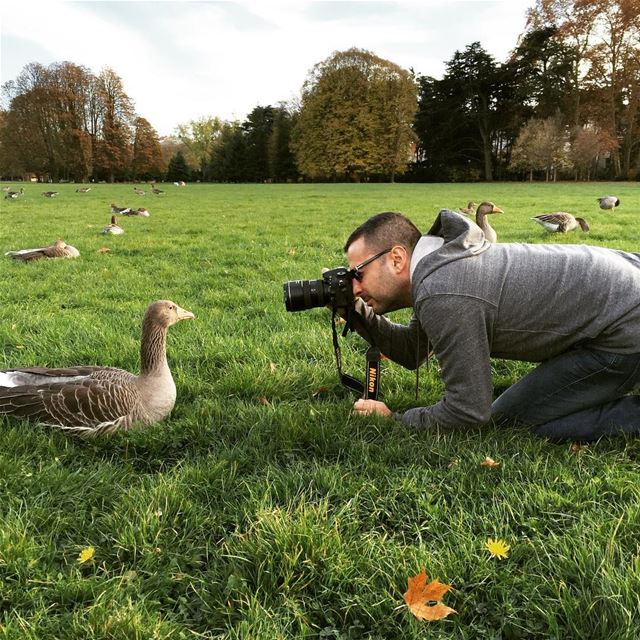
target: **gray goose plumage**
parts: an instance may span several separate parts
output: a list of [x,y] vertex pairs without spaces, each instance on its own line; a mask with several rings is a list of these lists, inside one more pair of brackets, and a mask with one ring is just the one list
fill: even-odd
[[123,211],[122,214],[126,216],[131,216],[148,217],[151,215],[146,208],[142,207],[135,209],[128,209],[127,211]]
[[599,203],[599,207],[604,210],[611,210],[616,207],[620,205],[620,200],[615,196],[605,196],[597,198]]
[[55,191],[45,191],[47,192],[42,192],[43,197],[47,197],[52,198],[57,196],[59,192]]
[[493,243],[497,242],[497,233],[491,226],[486,218],[486,215],[504,213],[501,209],[497,207],[491,202],[482,202],[478,207],[476,211],[476,224],[483,230],[485,237],[489,242]]
[[558,212],[550,214],[544,214],[532,217],[531,219],[542,225],[547,231],[552,232],[565,233],[580,228],[585,232],[589,231],[589,226],[583,218],[573,216],[572,214],[564,212]]
[[46,247],[31,249],[25,249],[6,252],[5,255],[21,261],[29,261],[47,258],[75,258],[80,256],[80,252],[73,246],[66,244],[64,240],[59,239],[52,245]]
[[115,204],[111,202],[110,209],[111,213],[116,214],[124,215],[128,214],[131,210],[131,208],[127,207],[119,207]]
[[84,435],[108,434],[120,430],[127,430],[137,426],[147,426],[160,421],[168,415],[175,404],[176,389],[166,358],[166,336],[168,327],[182,320],[194,318],[193,314],[168,300],[158,300],[149,305],[144,316],[140,357],[140,372],[138,376],[121,369],[96,366],[84,366],[57,369],[39,368],[12,369],[0,371],[0,414],[29,420]]
[[115,215],[112,215],[111,219],[111,223],[102,228],[102,234],[110,234],[119,235],[124,234],[124,229],[117,224]]

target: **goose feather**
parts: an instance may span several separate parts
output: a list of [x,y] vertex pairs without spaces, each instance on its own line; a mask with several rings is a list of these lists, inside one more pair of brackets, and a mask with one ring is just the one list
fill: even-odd
[[168,327],[182,320],[191,319],[194,315],[168,300],[158,300],[149,305],[143,320],[143,332],[140,355],[141,359],[141,371],[138,376],[121,369],[93,365],[65,368],[45,368],[35,367],[0,371],[0,414],[24,419],[86,435],[108,434],[118,430],[153,424],[165,418],[173,408],[176,398],[176,389],[166,358],[166,335]]
[[571,214],[566,212],[557,212],[550,214],[543,214],[530,218],[543,226],[548,231],[554,233],[565,233],[580,228],[584,231],[589,231],[589,225],[583,218],[575,217]]
[[29,261],[47,258],[75,258],[80,256],[80,252],[74,247],[65,243],[64,241],[59,239],[52,245],[45,247],[30,249],[25,249],[5,252],[5,255],[21,261]]

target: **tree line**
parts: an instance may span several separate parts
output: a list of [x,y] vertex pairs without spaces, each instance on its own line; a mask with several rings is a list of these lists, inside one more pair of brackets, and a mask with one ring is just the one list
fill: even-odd
[[0,113],[0,173],[11,176],[30,172],[70,180],[188,180],[243,182],[318,180],[387,181],[451,181],[576,178],[637,179],[640,175],[640,4],[635,0],[537,0],[527,13],[527,25],[506,62],[498,63],[477,41],[452,54],[441,79],[415,73],[359,48],[335,53],[310,69],[297,103],[257,106],[241,121],[226,121],[212,116],[178,125],[173,135],[161,140],[148,121],[137,115],[117,73],[107,68],[95,76],[86,68],[67,62],[47,66],[28,64],[16,80],[2,86],[8,107]]

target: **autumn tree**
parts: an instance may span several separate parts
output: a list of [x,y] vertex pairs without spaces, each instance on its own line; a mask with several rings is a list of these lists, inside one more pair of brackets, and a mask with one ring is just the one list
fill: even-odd
[[165,168],[164,162],[157,132],[145,118],[137,117],[134,123],[134,136],[132,160],[132,174],[133,178],[146,180],[153,179],[158,179],[164,174]]
[[125,92],[121,78],[111,68],[104,68],[98,76],[98,92],[102,105],[103,113],[96,162],[97,168],[110,182],[114,182],[116,177],[124,178],[129,167],[132,148],[132,133],[131,126],[134,115],[133,102]]
[[207,171],[216,140],[220,137],[223,126],[223,122],[218,117],[204,117],[177,125],[175,132],[175,136],[183,145],[182,151],[189,166],[200,173],[200,179],[208,179]]
[[587,181],[596,173],[599,160],[604,156],[610,154],[618,145],[617,141],[607,132],[598,130],[592,126],[586,126],[582,127],[578,127],[574,134],[569,155],[570,161],[574,168],[576,181],[581,177]]
[[383,175],[389,178],[406,170],[414,135],[411,126],[417,107],[415,82],[411,74],[393,63],[378,57],[367,51],[354,48],[347,51],[338,52],[313,67],[303,87],[300,112],[297,119],[292,145],[300,172],[313,178],[337,178],[346,177],[358,181],[365,177]]
[[513,148],[511,165],[513,169],[523,169],[529,172],[529,180],[533,180],[533,171],[544,170],[546,182],[551,178],[556,181],[558,169],[567,166],[566,150],[567,146],[567,135],[560,116],[554,116],[544,120],[536,119],[531,119],[522,129]]

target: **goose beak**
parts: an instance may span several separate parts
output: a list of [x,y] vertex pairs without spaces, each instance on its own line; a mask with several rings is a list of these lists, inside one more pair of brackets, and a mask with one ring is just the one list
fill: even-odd
[[494,205],[491,212],[494,213],[504,213],[503,210],[502,210]]
[[193,313],[178,306],[177,306],[176,310],[178,318],[178,320],[184,320],[193,319],[196,317]]

